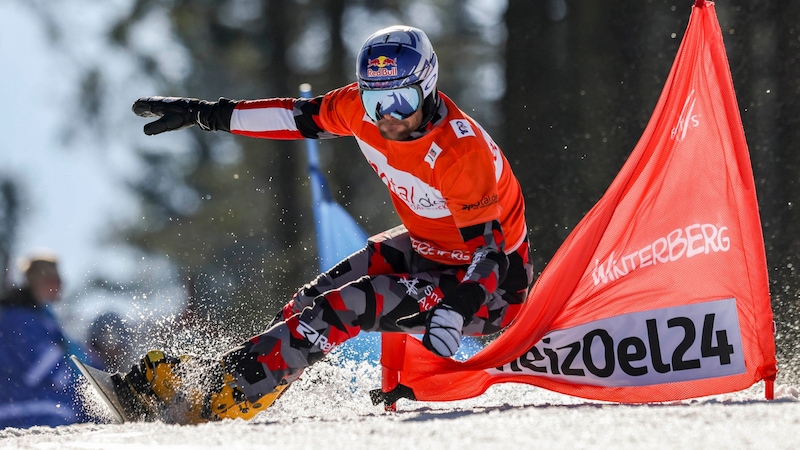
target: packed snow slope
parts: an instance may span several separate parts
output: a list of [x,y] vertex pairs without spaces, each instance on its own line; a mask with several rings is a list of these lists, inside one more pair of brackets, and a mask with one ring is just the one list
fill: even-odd
[[505,448],[633,449],[652,448],[679,449],[800,449],[800,390],[793,386],[777,385],[775,401],[764,400],[763,385],[759,384],[744,392],[666,404],[631,405],[603,403],[565,396],[526,385],[508,384],[494,386],[485,395],[465,401],[444,403],[399,401],[397,412],[388,412],[371,404],[368,391],[380,385],[380,372],[374,362],[338,361],[334,359],[316,364],[270,409],[249,422],[235,420],[191,426],[168,425],[160,422],[119,424],[106,423],[110,417],[94,393],[85,386],[85,392],[100,423],[74,425],[54,428],[0,429],[0,449],[106,449],[110,450],[169,449],[356,449],[397,448],[446,450]]

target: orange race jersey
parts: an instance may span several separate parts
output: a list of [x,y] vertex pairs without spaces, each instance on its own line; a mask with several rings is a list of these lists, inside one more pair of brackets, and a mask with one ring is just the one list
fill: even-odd
[[393,141],[383,138],[362,107],[357,86],[353,83],[312,100],[290,99],[239,101],[231,117],[230,128],[232,133],[274,139],[322,138],[340,136],[354,136],[364,156],[389,190],[394,207],[409,233],[416,251],[427,258],[446,264],[469,264],[474,250],[465,243],[458,229],[497,220],[501,225],[505,243],[504,253],[510,254],[522,244],[526,236],[524,200],[519,184],[502,152],[487,133],[448,98],[440,93],[443,114],[429,131],[413,140]]

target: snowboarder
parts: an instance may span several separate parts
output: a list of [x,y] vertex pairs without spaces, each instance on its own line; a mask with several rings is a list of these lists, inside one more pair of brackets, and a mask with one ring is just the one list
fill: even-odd
[[312,99],[275,98],[238,101],[222,98],[215,102],[189,98],[143,97],[131,106],[135,115],[158,119],[143,126],[147,136],[197,125],[205,131],[222,131],[265,139],[321,139],[353,135],[364,156],[387,187],[402,225],[370,238],[365,247],[297,291],[265,331],[215,359],[173,357],[158,351],[148,353],[129,373],[117,377],[117,389],[129,409],[151,418],[166,408],[180,411],[169,416],[177,422],[195,422],[230,417],[251,417],[265,408],[308,367],[341,343],[363,331],[422,333],[424,346],[437,355],[450,358],[458,350],[462,335],[483,335],[499,331],[513,319],[525,298],[532,279],[523,194],[506,158],[485,130],[437,89],[439,67],[437,57],[425,32],[414,27],[394,26],[377,31],[367,39],[356,57],[357,81]]

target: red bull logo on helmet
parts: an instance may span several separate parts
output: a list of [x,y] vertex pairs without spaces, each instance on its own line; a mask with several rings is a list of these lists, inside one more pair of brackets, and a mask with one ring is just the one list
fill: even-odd
[[367,65],[367,73],[368,77],[376,77],[397,76],[398,72],[397,67],[396,60],[385,56],[379,56],[379,57],[368,60]]

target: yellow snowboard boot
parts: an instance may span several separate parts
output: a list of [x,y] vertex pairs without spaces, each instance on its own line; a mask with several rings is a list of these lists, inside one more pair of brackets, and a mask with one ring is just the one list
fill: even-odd
[[144,420],[162,420],[169,423],[194,424],[225,419],[239,418],[248,420],[272,405],[289,384],[282,384],[273,391],[255,402],[249,402],[238,388],[232,375],[226,372],[220,361],[204,360],[185,355],[178,358],[167,355],[160,350],[149,351],[124,377],[119,377],[116,381],[117,392],[126,410],[131,416]]

